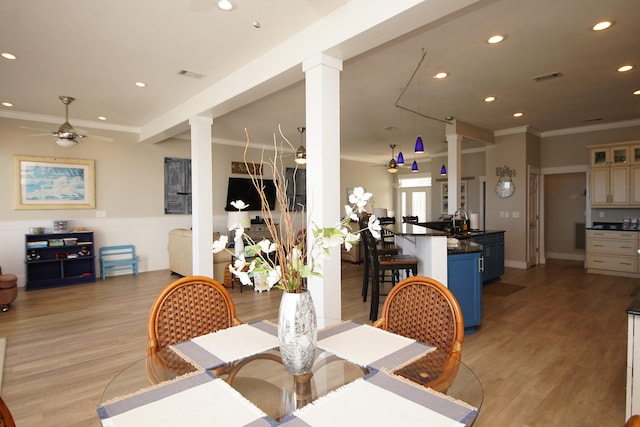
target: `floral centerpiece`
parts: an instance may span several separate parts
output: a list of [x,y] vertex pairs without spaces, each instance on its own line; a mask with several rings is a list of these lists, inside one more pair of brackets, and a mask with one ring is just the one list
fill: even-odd
[[[234,232],[236,241],[241,238],[248,242],[243,252],[238,254],[229,269],[245,285],[266,283],[267,288],[276,287],[284,290],[278,316],[278,335],[280,352],[284,368],[294,376],[309,373],[314,361],[317,336],[316,316],[311,295],[306,290],[306,278],[322,276],[320,259],[329,257],[331,248],[344,244],[347,251],[359,240],[361,231],[369,229],[376,238],[380,235],[380,224],[375,215],[369,216],[367,226],[357,233],[353,233],[349,222],[359,220],[359,215],[365,215],[367,202],[373,196],[361,187],[356,187],[349,197],[349,204],[345,206],[345,216],[332,227],[323,227],[313,223],[309,224],[312,238],[308,239],[306,235],[309,230],[295,230],[295,216],[302,213],[290,204],[286,191],[291,185],[295,194],[295,178],[289,183],[286,178],[286,169],[283,163],[283,155],[285,143],[295,152],[294,147],[281,132],[282,140],[279,145],[274,134],[274,155],[266,160],[263,152],[260,169],[269,169],[272,173],[279,212],[274,213],[267,203],[262,176],[249,173],[253,184],[258,191],[262,202],[261,211],[271,238],[255,242],[244,231],[249,224],[240,222],[230,225],[229,230]],[[228,237],[224,235],[212,244],[214,253],[227,249]],[[248,206],[242,201],[234,201],[233,205],[240,211]],[[244,155],[244,160],[247,165],[248,134]]]

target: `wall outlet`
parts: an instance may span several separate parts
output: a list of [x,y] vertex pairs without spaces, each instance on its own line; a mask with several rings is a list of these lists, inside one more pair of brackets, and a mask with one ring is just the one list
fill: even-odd
[[519,218],[519,211],[513,211],[512,213],[512,217],[515,218]]
[[505,213],[504,211],[500,211],[499,216],[500,214],[500,218],[504,218],[505,217]]
[[509,211],[505,211],[504,214],[505,214],[505,218],[509,218],[510,214],[510,213]]
[[605,216],[605,212],[603,211],[599,211],[599,216],[600,218],[604,218]]
[[96,217],[101,218],[107,217],[107,211],[96,211]]

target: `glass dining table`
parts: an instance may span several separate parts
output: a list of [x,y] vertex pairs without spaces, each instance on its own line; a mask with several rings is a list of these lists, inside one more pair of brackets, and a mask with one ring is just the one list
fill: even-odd
[[[395,338],[400,337],[370,326],[347,322],[340,327],[345,331],[324,336],[321,329],[318,338],[319,343],[314,365],[310,373],[300,376],[289,375],[283,368],[277,346],[266,345],[244,357],[228,356],[206,360],[211,356],[202,352],[209,344],[200,340],[197,346],[191,342],[169,347],[135,362],[116,375],[105,388],[98,411],[104,426],[135,425],[119,422],[117,416],[107,415],[107,410],[114,412],[127,412],[123,409],[112,409],[133,395],[140,392],[150,394],[157,390],[169,389],[183,378],[194,378],[205,373],[212,378],[224,381],[226,387],[230,387],[270,420],[266,425],[290,421],[297,416],[304,418],[304,412],[350,387],[370,381],[385,390],[393,390],[394,397],[402,395],[402,400],[411,400],[431,409],[457,403],[458,407],[445,410],[437,409],[456,419],[457,424],[433,424],[438,425],[472,425],[480,410],[483,398],[482,385],[473,370],[459,360],[433,348],[415,347],[416,343],[411,343],[412,353],[400,356],[406,347],[404,342],[398,349],[371,363],[364,363],[359,351],[366,345],[395,348],[392,340],[387,342],[372,338]],[[370,400],[367,396],[370,390],[358,393],[363,402],[356,401],[347,408],[354,411],[376,405],[375,392]],[[345,343],[359,344],[353,341],[356,333],[363,334],[363,344],[356,350],[341,351]],[[308,421],[315,419],[310,416],[306,423],[293,425],[324,425]],[[164,391],[161,398],[175,395],[176,391]],[[252,335],[247,335],[248,345],[255,345]],[[262,329],[273,333],[268,322],[260,322],[268,327]],[[406,414],[400,414],[397,420],[401,422]],[[241,422],[236,425],[261,425]],[[344,338],[344,343],[330,341]],[[328,425],[340,425],[337,421]],[[213,367],[201,369],[209,364]],[[378,380],[370,379],[378,375]]]

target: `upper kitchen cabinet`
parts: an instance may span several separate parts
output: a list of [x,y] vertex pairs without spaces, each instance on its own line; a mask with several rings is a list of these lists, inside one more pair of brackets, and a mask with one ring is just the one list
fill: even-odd
[[590,146],[590,191],[592,207],[623,207],[640,206],[640,142],[630,142],[626,144],[617,144]]

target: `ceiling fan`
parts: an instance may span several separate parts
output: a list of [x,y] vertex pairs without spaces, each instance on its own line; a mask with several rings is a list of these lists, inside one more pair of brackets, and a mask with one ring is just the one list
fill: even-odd
[[31,136],[39,136],[50,135],[54,137],[56,142],[59,146],[67,148],[76,145],[82,138],[89,137],[93,139],[109,142],[114,141],[111,138],[95,136],[89,136],[86,131],[72,127],[68,120],[68,111],[69,105],[76,99],[69,96],[59,96],[59,98],[65,106],[65,122],[61,125],[57,131],[50,132],[47,130],[27,127],[22,127],[22,128],[49,132],[46,134],[28,135]]
[[[395,150],[396,144],[389,144],[392,151],[392,156],[388,163],[384,165],[389,173],[393,174],[397,173],[400,168],[409,168],[409,166],[405,165],[404,160],[404,156],[400,152],[396,161],[395,154]],[[417,167],[416,170],[417,172]]]

